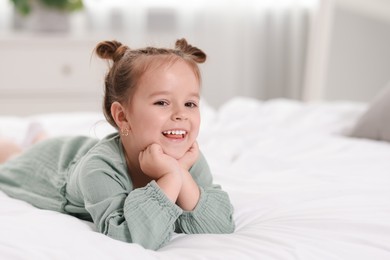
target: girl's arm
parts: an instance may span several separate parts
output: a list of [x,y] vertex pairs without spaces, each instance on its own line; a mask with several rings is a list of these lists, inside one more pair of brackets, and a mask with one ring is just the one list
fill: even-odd
[[[209,167],[203,155],[199,152],[199,158],[196,162],[190,169],[189,173],[191,178],[199,188],[199,199],[195,207],[191,210],[184,209],[184,211],[177,220],[177,231],[181,232],[194,234],[199,233],[232,233],[235,228],[233,217],[233,209],[228,194],[218,185],[213,184]],[[182,189],[179,195],[180,200],[182,194],[186,194],[184,179]]]
[[178,206],[180,206],[183,210],[188,211],[192,211],[195,207],[199,201],[200,193],[198,185],[193,179],[191,175],[188,171],[194,163],[195,163],[199,156],[199,150],[197,142],[195,142],[182,158],[178,161],[182,169],[182,184],[181,189],[176,202]]
[[178,196],[177,202],[176,202],[179,207],[186,211],[192,211],[195,207],[197,204],[199,200],[200,194],[199,188],[197,184],[193,179],[191,175],[188,171],[184,170],[183,169],[182,176],[182,184],[180,192]]
[[182,185],[182,170],[178,162],[173,158],[165,154],[164,153],[160,145],[156,144],[151,144],[143,151],[139,155],[139,160],[142,171],[151,178],[155,180],[160,188],[173,203],[175,203],[179,195]]
[[181,159],[177,160],[165,154],[160,146],[156,144],[148,147],[140,156],[141,170],[150,177],[157,180],[157,184],[170,200],[175,203],[184,211],[177,221],[179,229],[186,233],[231,233],[234,229],[234,224],[232,216],[233,212],[233,208],[226,192],[222,191],[220,186],[213,185],[210,170],[204,157],[200,153],[196,141]]

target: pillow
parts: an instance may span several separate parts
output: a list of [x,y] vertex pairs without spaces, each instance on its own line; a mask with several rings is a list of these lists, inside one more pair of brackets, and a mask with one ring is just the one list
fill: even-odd
[[351,133],[351,137],[364,138],[376,140],[381,141],[386,141],[390,142],[390,81],[383,90],[376,96],[367,109],[358,120]]

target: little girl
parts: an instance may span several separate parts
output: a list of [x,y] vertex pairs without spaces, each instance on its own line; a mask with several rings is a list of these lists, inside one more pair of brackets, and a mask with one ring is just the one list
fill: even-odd
[[[51,138],[38,142],[19,155],[13,156],[0,166],[0,189],[10,196],[26,201],[39,208],[58,211],[86,220],[93,221],[100,232],[112,238],[127,242],[137,243],[148,249],[158,249],[169,241],[174,231],[191,234],[200,233],[230,233],[234,231],[234,224],[232,216],[233,209],[228,196],[219,186],[212,183],[212,177],[205,159],[199,151],[196,140],[200,124],[199,99],[201,76],[197,63],[203,63],[206,59],[205,53],[199,49],[188,44],[184,38],[176,41],[175,49],[168,49],[149,47],[141,49],[132,49],[116,41],[106,41],[98,44],[95,51],[100,58],[112,61],[105,79],[104,114],[108,122],[119,131],[100,140],[84,136],[62,137]],[[0,149],[9,151],[4,144]]]

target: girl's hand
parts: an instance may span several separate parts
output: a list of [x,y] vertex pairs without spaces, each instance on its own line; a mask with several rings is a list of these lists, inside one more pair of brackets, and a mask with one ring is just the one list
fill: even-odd
[[169,173],[180,173],[180,166],[177,160],[170,156],[164,153],[160,145],[154,143],[148,146],[145,150],[140,152],[139,156],[139,160],[141,169],[146,175],[155,180],[157,180],[163,176]]
[[188,151],[185,153],[183,157],[178,160],[181,167],[187,171],[189,170],[196,161],[198,159],[199,153],[199,148],[197,142],[195,141]]

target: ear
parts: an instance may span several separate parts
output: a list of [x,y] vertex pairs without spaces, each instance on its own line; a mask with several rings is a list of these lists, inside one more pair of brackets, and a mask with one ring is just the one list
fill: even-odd
[[130,126],[126,116],[126,112],[125,108],[118,102],[116,101],[112,103],[111,108],[111,114],[115,122],[119,129],[120,130],[124,129],[125,128],[129,130],[130,130]]

